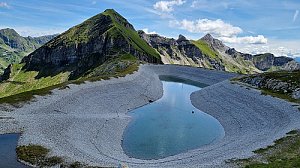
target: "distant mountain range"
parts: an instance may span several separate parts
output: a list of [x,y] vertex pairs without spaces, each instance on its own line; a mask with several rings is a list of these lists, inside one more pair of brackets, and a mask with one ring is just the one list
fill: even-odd
[[10,64],[15,63],[19,63],[24,56],[26,56],[33,51],[52,39],[52,38],[56,36],[56,35],[45,36],[39,37],[23,37],[18,34],[15,30],[6,28],[8,29],[0,29],[0,73],[2,73],[5,68]]
[[154,48],[160,53],[163,63],[168,64],[172,64],[189,65],[197,67],[201,67],[220,70],[224,71],[241,73],[246,74],[258,73],[266,71],[286,70],[290,70],[299,69],[300,65],[291,58],[282,56],[283,57],[276,57],[272,54],[269,53],[256,55],[252,55],[239,52],[234,49],[229,47],[224,44],[219,40],[214,38],[209,34],[198,40],[187,40],[183,35],[179,35],[179,39],[168,38],[160,36],[156,34],[147,34],[143,31],[139,31],[140,36],[150,45]]
[[299,62],[300,62],[300,57],[295,58],[296,61]]
[[258,73],[267,71],[300,69],[300,65],[290,58],[286,57],[276,57],[272,54],[251,55],[239,52],[234,49],[227,46],[219,40],[214,38],[209,34],[198,40],[188,40],[182,35],[177,39],[163,37],[156,34],[147,34],[142,31],[136,31],[132,25],[123,17],[118,13],[112,9],[108,9],[61,34],[57,36],[49,36],[34,38],[28,37],[24,38],[19,35],[13,30],[9,29],[5,29],[0,32],[0,45],[2,49],[0,58],[6,62],[4,66],[10,63],[16,63],[25,55],[33,51],[32,53],[22,59],[21,63],[8,66],[5,70],[0,80],[7,81],[20,80],[14,83],[0,84],[0,89],[4,92],[0,97],[49,86],[61,83],[70,80],[75,80],[83,78],[101,76],[123,71],[130,73],[137,61],[152,63],[179,64],[214,69],[224,71],[241,73],[245,74]]

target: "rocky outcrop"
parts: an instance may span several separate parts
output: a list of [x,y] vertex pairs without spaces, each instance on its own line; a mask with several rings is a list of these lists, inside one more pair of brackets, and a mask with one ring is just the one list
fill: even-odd
[[0,77],[0,82],[7,80],[10,78],[10,75],[12,71],[12,64],[10,64],[4,71],[4,72]]
[[254,65],[259,69],[263,71],[267,71],[272,68],[274,67],[278,69],[279,70],[296,70],[300,69],[300,64],[295,61],[291,58],[282,56],[280,57],[275,57],[273,54],[269,53],[264,53],[266,54],[262,54],[254,55],[253,58]]
[[289,61],[283,65],[281,66],[283,67],[282,70],[292,71],[295,70],[299,70],[300,68],[300,63],[297,62],[293,60],[291,61]]
[[222,64],[219,60],[214,60],[207,56],[195,45],[192,42],[182,35],[179,35],[178,39],[168,38],[160,36],[156,34],[146,34],[146,33],[142,31],[138,31],[139,34],[141,38],[142,38],[150,45],[154,48],[160,53],[163,63],[167,64],[171,64],[190,65],[199,67],[210,68],[220,70],[225,70],[224,66]]
[[300,81],[299,76],[300,76],[300,72],[299,70],[297,71],[283,71],[279,72],[265,73],[256,75],[252,75],[240,78],[239,81],[245,83],[246,83],[261,89],[266,89],[270,91],[288,95],[295,99],[300,99],[300,84],[299,86]]

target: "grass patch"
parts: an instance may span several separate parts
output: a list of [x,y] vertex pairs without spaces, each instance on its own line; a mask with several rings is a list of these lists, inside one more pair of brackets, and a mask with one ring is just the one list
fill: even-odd
[[33,90],[38,90],[49,87],[51,86],[60,84],[68,80],[69,72],[63,73],[61,73],[55,76],[51,77],[51,76],[44,78],[37,79],[35,78],[38,74],[38,72],[36,71],[28,71],[22,70],[24,64],[14,64],[12,67],[12,71],[10,77],[7,81],[5,81],[0,84],[0,98],[6,97],[8,96],[15,95]]
[[24,161],[33,165],[38,165],[36,166],[43,167],[47,166],[49,167],[57,165],[62,163],[63,161],[63,159],[59,157],[54,156],[52,157],[47,157],[49,150],[39,145],[30,145],[26,146],[20,146],[16,148],[17,155],[20,160]]
[[252,168],[295,168],[300,167],[300,134],[299,130],[293,130],[288,133],[286,137],[276,140],[273,145],[254,151],[255,154],[256,152],[256,156],[246,159],[242,159],[234,161],[232,162],[235,164],[241,167]]
[[300,100],[298,99],[296,99],[292,98],[290,94],[279,92],[268,89],[262,88],[264,89],[261,89],[263,95],[268,95],[282,99],[289,101],[289,102],[300,103]]
[[109,168],[107,167],[89,166],[85,164],[79,162],[75,162],[68,164],[63,162],[65,161],[60,157],[54,156],[49,157],[48,155],[49,153],[49,149],[47,149],[39,145],[29,145],[27,146],[18,146],[16,150],[18,158],[21,160],[31,164],[32,165],[39,167],[52,167],[58,165],[62,168]]
[[[0,88],[4,89],[0,94],[0,104],[6,103],[13,105],[17,107],[24,102],[31,100],[37,95],[43,96],[50,94],[53,89],[67,89],[69,84],[81,84],[87,81],[94,81],[107,80],[114,77],[114,78],[123,77],[127,75],[127,74],[131,74],[138,70],[138,68],[141,62],[132,55],[128,54],[124,54],[112,59],[107,61],[103,64],[89,71],[82,77],[76,80],[72,80],[68,81],[68,77],[59,75],[52,77],[37,79],[34,78],[37,73],[38,72],[28,72],[29,73],[34,73],[35,75],[30,75],[26,77],[27,72],[18,72],[18,71],[22,71],[22,65],[20,64],[14,65],[14,66],[10,80],[0,84]],[[29,85],[36,85],[32,86]]]
[[219,54],[209,47],[209,46],[205,41],[201,40],[196,41],[192,40],[191,42],[202,51],[203,54],[211,58],[211,59],[218,60],[219,58]]

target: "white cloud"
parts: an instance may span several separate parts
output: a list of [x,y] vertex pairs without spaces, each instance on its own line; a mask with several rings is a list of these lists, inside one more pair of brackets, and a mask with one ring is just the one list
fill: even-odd
[[294,23],[297,19],[299,14],[299,10],[296,10],[293,17],[293,21]]
[[10,6],[5,2],[0,2],[0,8],[10,8]]
[[266,44],[269,40],[263,36],[264,35],[239,37],[238,35],[242,33],[243,33],[243,31],[240,27],[236,27],[228,23],[226,23],[220,19],[214,20],[204,19],[200,19],[195,21],[191,21],[185,19],[181,21],[174,20],[170,21],[170,26],[173,27],[177,27],[181,29],[186,30],[192,33],[209,33],[226,43],[248,44]]
[[239,51],[246,53],[255,54],[268,53],[272,53],[276,56],[283,56],[296,57],[300,57],[300,50],[298,46],[299,46],[300,41],[298,40],[290,40],[292,41],[286,40],[279,40],[269,39],[269,40],[268,44],[259,45],[253,44],[242,44],[240,43],[230,44],[230,47],[234,47],[235,48]]
[[183,29],[193,33],[209,33],[214,35],[218,37],[233,37],[243,32],[241,28],[232,26],[231,24],[226,23],[219,19],[215,20],[204,19],[200,19],[195,21],[190,21],[185,19],[181,21],[177,21],[175,20],[170,22],[170,25],[173,27],[178,27],[178,25],[180,29]]
[[149,29],[147,28],[143,28],[145,29],[141,29],[147,34],[158,34],[154,31],[149,31]]
[[260,35],[256,36],[252,36],[238,37],[234,36],[236,37],[220,37],[220,41],[221,40],[226,43],[231,43],[248,44],[267,44],[268,40],[268,39],[263,36],[263,35]]
[[170,12],[174,11],[173,5],[174,7],[175,5],[178,6],[182,5],[187,1],[181,0],[174,0],[172,1],[159,1],[157,2],[153,5],[154,9],[155,9],[162,12]]

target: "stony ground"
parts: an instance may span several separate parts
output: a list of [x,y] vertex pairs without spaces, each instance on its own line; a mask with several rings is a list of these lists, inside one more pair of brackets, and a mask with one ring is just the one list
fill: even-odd
[[[142,65],[137,73],[122,78],[71,86],[63,90],[54,90],[51,95],[36,98],[34,102],[29,103],[20,108],[0,112],[0,133],[23,132],[18,145],[36,144],[44,146],[51,150],[51,155],[60,156],[69,161],[77,161],[100,166],[117,166],[121,163],[134,167],[224,167],[226,159],[251,156],[253,150],[269,145],[276,139],[283,136],[290,130],[300,127],[300,112],[288,102],[268,96],[261,95],[259,91],[253,90],[231,83],[226,79],[233,78],[235,74],[217,71],[179,66],[165,65]],[[194,106],[218,119],[225,129],[225,137],[218,142],[189,152],[157,160],[142,160],[130,158],[124,154],[121,145],[123,131],[131,119],[126,113],[131,110],[146,104],[151,100],[158,100],[162,95],[162,84],[157,75],[170,75],[194,80],[211,86],[209,86],[192,94],[191,99]]]

